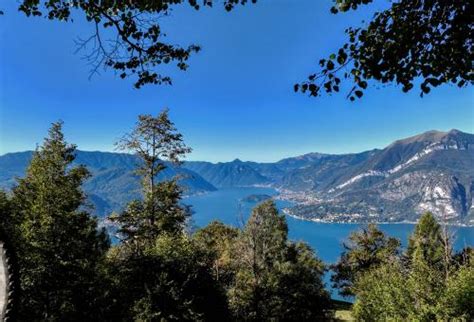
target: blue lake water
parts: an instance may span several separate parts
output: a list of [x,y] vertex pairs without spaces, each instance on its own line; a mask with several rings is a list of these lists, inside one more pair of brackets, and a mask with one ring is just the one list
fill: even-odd
[[[225,188],[218,191],[196,196],[192,196],[185,199],[185,203],[192,206],[194,212],[193,217],[193,224],[197,227],[203,227],[215,219],[231,225],[242,227],[256,203],[242,202],[241,199],[253,194],[277,195],[276,190],[269,188]],[[352,231],[359,229],[364,225],[356,224],[318,223],[300,220],[287,216],[289,235],[292,240],[299,240],[307,242],[316,252],[319,257],[326,263],[335,263],[343,249],[342,243]],[[379,226],[386,234],[401,239],[402,245],[406,245],[409,236],[413,230],[414,224],[383,224]],[[449,227],[456,235],[455,248],[460,249],[467,245],[474,246],[474,227]],[[277,207],[282,208],[291,203],[277,200]],[[339,298],[334,292],[332,297]],[[325,282],[328,282],[328,275]]]

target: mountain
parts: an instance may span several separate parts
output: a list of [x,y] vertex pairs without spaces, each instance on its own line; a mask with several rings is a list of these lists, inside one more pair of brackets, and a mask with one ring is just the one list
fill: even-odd
[[[474,225],[474,135],[456,130],[447,132],[431,131],[396,141],[385,148],[356,153],[335,155],[331,154],[313,153],[283,159],[277,162],[269,163],[236,160],[229,162],[214,163],[202,161],[187,161],[179,169],[170,165],[161,175],[161,180],[179,175],[188,195],[227,187],[272,186],[280,191],[280,198],[294,201],[297,205],[285,211],[290,215],[310,220],[336,222],[389,222],[416,221],[421,213],[431,211],[440,219],[449,223]],[[99,215],[120,209],[130,199],[140,197],[138,178],[134,175],[133,170],[138,161],[136,157],[127,154],[78,151],[76,162],[87,166],[94,176],[85,183],[84,188]],[[33,152],[23,152],[0,155],[0,188],[8,188],[14,185],[14,176],[22,176]]]
[[378,149],[355,154],[329,155],[322,155],[317,159],[305,163],[301,166],[288,171],[282,178],[279,186],[285,189],[295,191],[308,191],[323,192],[333,187],[336,183],[341,181],[355,171],[372,157],[378,153]]
[[[134,170],[139,161],[137,157],[133,155],[121,153],[97,152],[77,151],[74,164],[82,164],[86,166],[92,174],[92,177],[85,182],[84,189],[97,215],[102,216],[107,214],[114,210],[119,210],[129,201],[137,198],[141,198],[140,187],[140,179],[134,174]],[[16,177],[23,177],[33,154],[32,150],[27,152],[11,153],[0,156],[0,188],[9,189],[14,186]],[[168,167],[158,176],[158,180],[169,179],[177,176],[181,177],[180,182],[184,189],[185,194],[194,194],[216,190],[216,188],[196,173],[190,170],[183,168],[177,168],[167,163]]]
[[217,187],[240,187],[260,185],[269,184],[271,181],[266,177],[260,173],[250,165],[236,158],[234,161],[225,163],[217,163],[189,161],[184,163],[183,167],[197,173],[210,183]]
[[[362,162],[356,162],[340,173],[332,176],[332,182],[321,189],[314,186],[307,189],[301,185],[307,195],[316,200],[289,210],[292,215],[314,220],[363,222],[367,221],[388,222],[415,221],[422,212],[431,211],[443,221],[460,224],[474,224],[474,135],[453,130],[448,132],[432,131],[394,142],[384,149],[360,156]],[[313,171],[312,181],[325,182],[317,171]]]

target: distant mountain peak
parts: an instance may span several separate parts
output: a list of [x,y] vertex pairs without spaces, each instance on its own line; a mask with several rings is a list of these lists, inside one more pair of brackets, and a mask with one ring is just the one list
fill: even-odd
[[456,129],[452,129],[447,133],[452,134],[456,134],[465,133],[461,131]]

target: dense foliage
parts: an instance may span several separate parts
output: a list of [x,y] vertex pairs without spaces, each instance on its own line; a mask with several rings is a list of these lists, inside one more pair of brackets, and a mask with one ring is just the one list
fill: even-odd
[[354,314],[357,319],[365,321],[394,320],[440,321],[453,320],[467,321],[474,319],[474,263],[471,258],[466,256],[456,265],[452,265],[454,256],[443,256],[452,251],[451,246],[444,243],[447,239],[443,237],[442,228],[429,212],[422,216],[411,238],[407,252],[402,256],[372,267],[364,273],[358,275],[353,289],[356,296],[356,301],[354,307]]
[[[341,91],[341,79],[348,79],[352,83],[347,96],[352,100],[362,97],[371,80],[384,84],[393,83],[401,85],[404,92],[408,92],[419,84],[421,96],[430,92],[432,88],[445,84],[451,84],[462,87],[474,84],[474,75],[472,66],[473,54],[474,22],[473,16],[474,6],[473,2],[468,0],[453,1],[431,0],[398,0],[391,2],[388,9],[377,12],[364,27],[350,28],[346,30],[349,40],[335,53],[319,61],[320,70],[309,76],[307,81],[295,85],[295,91],[307,92],[312,96],[320,96],[321,92],[332,93]],[[358,9],[361,6],[373,2],[373,0],[334,0],[335,4],[331,11],[335,13]]]

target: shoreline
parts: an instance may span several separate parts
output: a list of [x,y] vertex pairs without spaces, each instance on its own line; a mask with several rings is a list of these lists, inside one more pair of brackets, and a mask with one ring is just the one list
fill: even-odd
[[[326,224],[336,224],[359,225],[366,225],[372,223],[378,225],[389,225],[400,224],[415,225],[419,222],[414,221],[410,221],[388,222],[346,222],[330,221],[318,219],[313,219],[300,216],[291,214],[283,210],[283,212],[286,216],[291,217],[295,219],[317,223]],[[442,227],[444,225],[452,227],[457,227],[474,228],[474,223],[473,225],[463,224],[457,224],[449,223],[445,224],[441,223]]]

